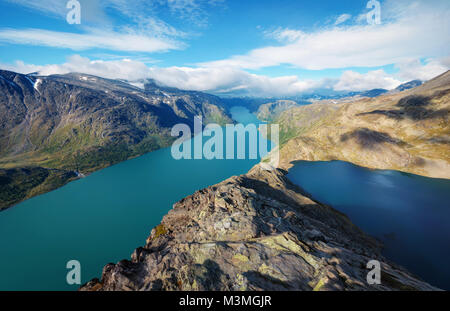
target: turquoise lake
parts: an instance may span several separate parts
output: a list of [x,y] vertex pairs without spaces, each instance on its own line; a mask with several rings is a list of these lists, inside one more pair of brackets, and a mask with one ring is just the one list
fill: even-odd
[[353,223],[360,227],[365,232],[382,241],[385,246],[384,253],[385,257],[405,267],[411,272],[431,284],[450,291],[450,180],[428,178],[394,171],[372,170],[359,167],[349,163],[336,161],[330,162],[306,162],[302,161],[296,163],[294,167],[289,170],[288,178],[300,186],[316,200],[330,205],[349,216]]
[[[81,264],[82,284],[100,275],[105,264],[129,258],[134,249],[144,244],[152,228],[159,224],[165,214],[171,209],[173,204],[196,191],[218,183],[232,176],[246,173],[261,160],[174,160],[171,155],[171,148],[159,150],[96,172],[85,178],[72,182],[57,190],[31,199],[0,213],[0,290],[76,290],[78,286],[69,286],[66,282],[66,263],[71,260],[78,260]],[[244,107],[234,107],[231,111],[233,118],[241,124],[262,123]]]

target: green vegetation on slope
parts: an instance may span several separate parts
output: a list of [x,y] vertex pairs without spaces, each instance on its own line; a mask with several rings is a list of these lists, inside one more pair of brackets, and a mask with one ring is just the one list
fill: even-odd
[[39,167],[29,167],[31,168],[0,169],[0,210],[7,208],[24,200],[32,197],[55,189],[64,185],[68,182],[77,178],[76,173],[67,171],[57,170],[52,170]]
[[[28,76],[0,70],[0,169],[25,169],[34,171],[21,174],[8,172],[8,181],[1,190],[0,205],[7,206],[26,198],[58,187],[66,183],[68,178],[62,175],[55,175],[55,170],[80,172],[86,174],[117,163],[170,145],[174,140],[169,131],[176,124],[183,123],[193,126],[194,116],[202,116],[205,124],[214,122],[222,125],[232,122],[217,97],[203,93],[161,88],[155,85],[142,90],[124,82],[79,74],[43,77]],[[33,81],[40,79],[38,90],[33,87]],[[21,186],[13,189],[18,181],[22,181]],[[45,179],[45,170],[50,175]]]

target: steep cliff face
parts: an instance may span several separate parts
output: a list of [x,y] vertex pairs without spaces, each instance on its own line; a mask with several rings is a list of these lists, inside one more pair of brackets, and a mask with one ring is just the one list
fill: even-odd
[[[265,171],[262,164],[252,169],[248,174],[231,178],[221,183],[200,191],[178,202],[153,231],[144,246],[135,250],[130,261],[126,260],[105,266],[101,280],[96,279],[83,286],[81,290],[294,290],[436,290],[432,286],[416,278],[400,267],[388,261],[380,255],[381,244],[362,232],[349,221],[347,217],[329,207],[313,201],[286,178],[284,171]],[[381,285],[369,285],[366,280],[368,262],[373,259],[380,261],[382,266]]]
[[420,86],[397,94],[381,96],[373,99],[365,99],[354,102],[338,104],[318,104],[294,108],[284,112],[275,122],[280,124],[282,145],[280,157],[282,167],[287,170],[295,160],[319,161],[340,160],[371,168],[397,170],[431,177],[450,178],[450,125],[449,121],[450,103],[450,71]]

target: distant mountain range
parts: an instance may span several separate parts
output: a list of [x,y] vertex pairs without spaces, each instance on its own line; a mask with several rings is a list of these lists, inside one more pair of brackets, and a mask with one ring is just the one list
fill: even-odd
[[419,80],[415,80],[402,84],[395,89],[395,91],[399,91],[399,92],[414,88],[419,86],[423,84],[423,82]]
[[[350,97],[356,97],[354,96],[373,98],[388,93],[394,93],[403,91],[420,86],[423,82],[419,80],[414,80],[400,85],[395,89],[390,91],[386,89],[382,89],[380,88],[363,91],[338,92],[330,91],[331,90],[323,91],[316,91],[315,93],[299,97],[299,99],[304,100],[315,99],[313,100],[336,99],[340,99]],[[288,99],[294,99],[293,97]]]
[[[204,118],[204,124],[212,122],[222,124],[232,122],[218,97],[208,94],[161,87],[151,80],[141,81],[140,87],[123,81],[106,79],[84,74],[73,73],[64,75],[40,76],[35,74],[25,75],[7,71],[0,71],[0,169],[0,209],[31,195],[37,194],[76,178],[76,174],[85,174],[127,159],[170,145],[173,139],[170,135],[170,130],[175,124],[182,123],[193,125],[194,116],[199,115]],[[17,194],[18,187],[11,187],[19,179],[26,180],[26,175],[40,175],[38,184],[35,178]],[[45,188],[42,184],[51,182]]]
[[245,97],[223,97],[222,100],[225,106],[231,107],[237,105],[242,105],[247,107],[252,112],[257,112],[260,106],[277,102],[278,101],[287,101],[296,102],[299,106],[322,100],[339,100],[356,97],[363,97],[374,98],[386,94],[391,94],[396,93],[420,86],[423,82],[419,80],[414,80],[409,82],[402,84],[395,89],[390,91],[386,89],[380,89],[380,88],[364,91],[337,91],[326,89],[315,90],[314,92],[296,96],[272,97],[267,98]]
[[389,91],[385,89],[374,89],[362,92],[345,92],[347,93],[338,92],[334,94],[328,92],[328,95],[321,95],[320,93],[312,95],[306,95],[299,97],[293,97],[281,99],[261,98],[237,98],[223,99],[224,102],[231,105],[242,103],[255,113],[260,120],[267,121],[271,121],[278,118],[282,112],[292,108],[311,104],[320,101],[328,101],[332,103],[337,103],[349,101],[355,101],[361,98],[374,98],[386,94],[395,94],[421,85],[423,83],[419,80],[415,80],[398,86],[396,89]]

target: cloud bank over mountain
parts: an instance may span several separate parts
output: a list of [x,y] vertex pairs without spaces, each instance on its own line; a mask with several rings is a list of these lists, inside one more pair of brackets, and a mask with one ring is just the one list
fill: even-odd
[[41,66],[17,62],[12,65],[0,64],[2,68],[23,73],[38,72],[42,75],[63,74],[71,72],[80,72],[112,79],[121,79],[132,81],[150,78],[164,85],[182,89],[208,92],[220,95],[271,96],[291,96],[320,89],[328,89],[338,91],[360,91],[378,88],[393,89],[402,83],[415,79],[426,80],[430,79],[441,73],[446,71],[448,67],[435,60],[431,60],[424,64],[417,60],[397,65],[400,71],[394,75],[389,75],[383,70],[374,70],[363,74],[350,70],[346,71],[338,78],[325,78],[317,80],[306,79],[302,80],[296,76],[289,76],[271,77],[249,73],[241,69],[233,67],[169,67],[165,68],[151,67],[142,62],[129,59],[111,60],[107,61],[99,60],[93,60],[73,54],[66,63]]

